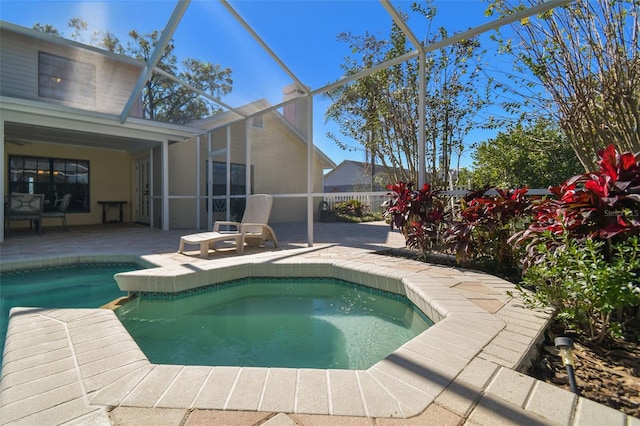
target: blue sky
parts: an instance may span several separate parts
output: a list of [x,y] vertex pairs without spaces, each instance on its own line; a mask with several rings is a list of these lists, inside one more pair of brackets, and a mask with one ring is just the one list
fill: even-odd
[[[350,53],[346,44],[337,42],[336,37],[341,31],[361,35],[368,31],[382,38],[388,35],[392,18],[377,0],[242,0],[229,3],[254,29],[295,75],[304,83],[314,89],[339,79],[341,75],[340,65]],[[288,75],[275,63],[217,1],[193,0],[189,6],[174,36],[177,57],[181,58],[192,57],[233,69],[234,92],[223,101],[233,106],[238,106],[263,97],[275,104],[282,100],[282,88],[292,82]],[[60,0],[0,0],[0,19],[30,28],[36,23],[55,25],[68,39],[73,31],[66,26],[70,18],[79,17],[87,22],[91,31],[111,32],[126,44],[128,31],[134,29],[141,33],[164,28],[176,4],[173,0],[64,1]],[[490,21],[484,14],[486,2],[479,0],[443,0],[433,2],[438,11],[433,29],[443,25],[450,33],[459,32]],[[338,133],[335,124],[325,123],[324,113],[329,104],[325,98],[316,96],[314,103],[314,143],[338,164],[345,159],[364,161],[364,151],[343,151],[325,136],[327,131]],[[417,18],[409,18],[409,25],[419,39],[428,34],[423,21]],[[492,137],[496,133],[478,130],[471,133],[465,141],[468,145]],[[409,11],[410,1],[392,1],[396,10]],[[462,166],[469,165],[471,161],[467,152],[462,161]],[[483,43],[489,43],[488,36],[483,36]]]

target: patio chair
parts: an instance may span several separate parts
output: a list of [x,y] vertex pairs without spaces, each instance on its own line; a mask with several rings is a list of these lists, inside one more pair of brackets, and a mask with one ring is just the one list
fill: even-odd
[[237,254],[242,254],[245,242],[250,246],[258,246],[263,244],[267,241],[271,241],[277,249],[278,241],[272,228],[267,224],[270,214],[273,200],[270,195],[262,194],[248,196],[244,213],[241,222],[223,221],[216,221],[212,232],[207,232],[185,235],[180,238],[179,253],[183,253],[185,245],[200,245],[200,257],[207,258],[209,249],[213,247],[216,242],[223,241],[234,241]]
[[30,224],[35,222],[36,232],[41,235],[41,225],[42,211],[44,200],[44,194],[13,193],[8,196],[7,210],[5,214],[6,226],[6,236],[9,237],[10,233],[10,221],[29,220]]
[[43,211],[42,218],[61,218],[63,227],[65,231],[68,231],[68,228],[66,220],[66,212],[70,202],[72,195],[67,192],[61,199],[57,201],[52,209]]

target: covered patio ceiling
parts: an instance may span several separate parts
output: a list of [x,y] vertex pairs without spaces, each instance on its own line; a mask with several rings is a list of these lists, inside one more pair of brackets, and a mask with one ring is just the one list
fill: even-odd
[[5,142],[21,146],[47,141],[45,143],[72,145],[93,148],[113,149],[126,151],[130,153],[134,153],[138,151],[147,150],[154,146],[153,142],[145,140],[126,137],[106,135],[102,133],[94,133],[65,129],[60,129],[30,124],[22,124],[9,122],[5,124]]
[[[4,142],[20,146],[40,143],[69,145],[95,148],[121,150],[132,154],[150,149],[159,145],[168,138],[169,142],[181,141],[193,136],[204,133],[201,129],[158,122],[131,117],[126,124],[119,123],[116,116],[112,115],[79,110],[58,105],[50,105],[26,100],[5,98],[2,103],[4,124]],[[29,112],[23,116],[22,112]]]

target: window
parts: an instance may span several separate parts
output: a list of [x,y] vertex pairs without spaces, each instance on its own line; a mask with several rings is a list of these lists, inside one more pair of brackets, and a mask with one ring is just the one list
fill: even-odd
[[39,52],[39,80],[38,84],[39,92],[39,96],[89,106],[95,106],[96,98],[96,70],[94,65],[83,63],[43,52]]
[[53,204],[57,198],[61,198],[65,193],[70,193],[72,197],[68,212],[90,212],[89,187],[89,161],[19,156],[9,156],[9,192],[45,194],[45,204]]
[[[246,165],[233,163],[229,165],[231,170],[230,189],[230,195],[242,195],[246,194]],[[226,162],[212,162],[213,172],[213,196],[220,196],[226,194]],[[232,217],[241,217],[244,211],[245,203],[245,199],[231,199],[231,213]],[[214,205],[214,212],[224,212],[226,208],[225,200],[215,200]],[[251,187],[253,187],[253,167],[251,173]],[[209,190],[207,186],[207,195],[209,194]],[[208,172],[208,161],[207,163],[207,174]]]
[[263,115],[259,115],[251,118],[251,123],[254,128],[263,128]]
[[[233,163],[229,165],[231,170],[230,195],[244,195],[246,192],[246,166],[243,164],[235,164]],[[226,195],[226,162],[213,162],[213,191],[212,195]]]

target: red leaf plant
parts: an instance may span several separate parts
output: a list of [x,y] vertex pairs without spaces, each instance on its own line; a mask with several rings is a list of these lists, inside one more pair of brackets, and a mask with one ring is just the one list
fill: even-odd
[[549,232],[557,237],[567,232],[572,239],[582,240],[586,238],[607,240],[612,243],[640,234],[640,153],[634,154],[627,152],[620,155],[613,144],[599,151],[598,171],[575,176],[569,179],[559,186],[548,188],[553,196],[537,201],[533,207],[534,220],[526,230],[517,233],[509,240],[515,244],[527,243],[527,257],[525,267],[538,260],[536,246],[540,243],[553,244],[558,238],[545,238],[542,233]]
[[526,196],[528,188],[508,190],[485,188],[468,194],[460,203],[459,218],[453,221],[446,235],[447,247],[455,253],[457,264],[483,263],[488,267],[498,268],[495,272],[507,272],[517,266],[517,258],[508,241],[509,237],[519,229],[523,229],[529,222],[529,210],[531,203],[531,198]]
[[445,211],[445,205],[440,196],[441,192],[433,189],[430,185],[425,183],[420,190],[414,190],[412,183],[399,182],[395,184],[386,186],[391,191],[386,205],[387,209],[384,215],[390,218],[391,228],[399,228],[405,237],[406,243],[408,247],[421,250],[425,255],[441,245],[441,232],[449,212]]

